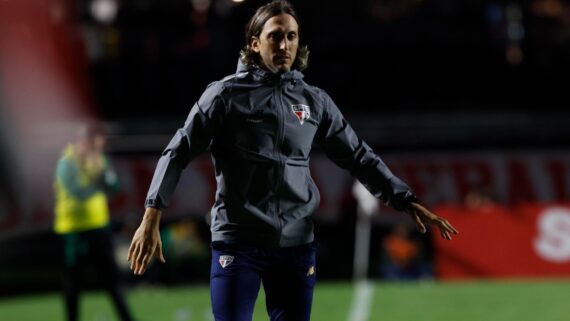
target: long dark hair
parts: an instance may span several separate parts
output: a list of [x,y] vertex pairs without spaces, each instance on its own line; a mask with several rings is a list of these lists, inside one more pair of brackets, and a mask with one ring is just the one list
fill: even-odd
[[[256,13],[251,18],[246,26],[245,33],[245,45],[240,53],[241,62],[247,66],[259,64],[260,54],[253,51],[250,45],[252,37],[259,37],[266,22],[271,18],[280,14],[285,13],[291,15],[297,22],[299,25],[299,19],[292,5],[288,1],[280,0],[275,0],[264,5],[257,9]],[[308,67],[308,61],[309,51],[307,46],[299,45],[297,51],[295,60],[291,68],[300,70],[301,71]],[[299,28],[299,35],[300,33],[300,26]]]

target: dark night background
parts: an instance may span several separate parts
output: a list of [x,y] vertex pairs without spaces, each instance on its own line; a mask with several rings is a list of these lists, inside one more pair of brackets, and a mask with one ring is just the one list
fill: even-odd
[[[267,1],[193,0],[51,0],[45,2],[0,0],[0,189],[0,263],[0,278],[0,295],[12,293],[20,280],[35,276],[36,284],[28,284],[29,290],[56,288],[57,256],[48,257],[57,249],[51,227],[52,180],[53,169],[66,133],[65,122],[86,114],[103,122],[110,129],[109,153],[143,182],[125,192],[143,199],[150,177],[147,169],[154,165],[161,151],[208,84],[235,72],[246,23],[257,7]],[[536,152],[541,160],[570,148],[570,120],[568,86],[570,78],[570,1],[558,0],[487,1],[483,0],[377,0],[343,1],[306,0],[293,2],[301,21],[301,42],[310,48],[309,67],[304,73],[306,82],[328,92],[354,128],[375,149],[406,162],[405,153],[419,152],[421,157],[411,157],[412,170],[422,173],[423,155],[429,161],[438,157],[469,165],[469,157],[436,153],[471,152],[490,152],[500,160],[511,160],[511,151],[525,154],[516,160],[527,160],[525,152]],[[324,241],[321,260],[331,262],[321,275],[325,278],[350,278],[356,204],[348,192],[342,195],[342,216],[319,222],[319,235]],[[132,201],[118,200],[124,213],[115,218],[116,232],[140,220],[143,200]],[[570,198],[570,173],[537,186],[554,185],[560,192],[536,193],[556,201]],[[57,95],[67,90],[80,101],[65,110]],[[208,239],[208,230],[200,212],[193,214],[201,238]],[[553,173],[563,172],[569,164],[565,153],[551,167]],[[194,262],[196,277],[204,277],[205,269],[209,261]],[[42,274],[30,267],[38,263],[35,254],[47,259]],[[374,229],[373,237],[380,238],[391,228],[384,225]],[[422,238],[427,259],[433,254],[430,239]],[[525,191],[526,186],[515,179],[498,187],[513,186]],[[186,213],[173,213],[166,222],[177,223]],[[514,177],[525,170],[518,163],[512,166]],[[177,275],[175,270],[167,271],[157,278]],[[377,265],[382,258],[378,255],[370,262]],[[434,201],[450,201],[438,194]],[[59,81],[67,86],[48,86]],[[493,183],[499,175],[488,174]],[[372,250],[379,252],[379,241]],[[454,190],[450,194],[464,197]]]
[[[530,112],[563,109],[568,99],[564,89],[569,77],[570,45],[570,19],[565,2],[558,2],[560,12],[548,12],[548,1],[370,1],[293,1],[300,17],[302,42],[310,46],[310,65],[305,74],[308,82],[328,91],[346,113],[372,113],[380,115],[394,113],[526,111]],[[81,22],[99,34],[95,45],[102,47],[98,56],[93,58],[90,68],[98,104],[105,118],[114,119],[150,118],[157,116],[183,117],[208,83],[234,72],[239,51],[244,42],[243,31],[247,21],[261,1],[247,1],[224,10],[216,1],[204,12],[193,9],[190,0],[148,1],[124,1],[113,24],[106,26],[99,24],[85,12]]]

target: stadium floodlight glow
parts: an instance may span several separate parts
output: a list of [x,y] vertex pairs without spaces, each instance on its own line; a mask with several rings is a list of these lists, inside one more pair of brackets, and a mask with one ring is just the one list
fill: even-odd
[[91,13],[94,18],[98,21],[105,24],[109,24],[113,22],[117,15],[119,7],[117,0],[93,0],[90,7]]
[[210,8],[212,1],[210,0],[193,0],[191,1],[193,9],[199,12],[205,12]]

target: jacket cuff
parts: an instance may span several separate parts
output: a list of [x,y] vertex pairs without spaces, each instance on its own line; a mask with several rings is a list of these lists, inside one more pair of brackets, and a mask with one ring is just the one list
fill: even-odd
[[411,202],[419,202],[418,198],[410,191],[407,191],[407,192],[399,194],[394,195],[390,203],[390,204],[395,210],[399,211],[403,211],[409,206]]
[[165,208],[164,204],[158,199],[146,199],[145,202],[144,207],[147,208],[153,208],[160,209]]

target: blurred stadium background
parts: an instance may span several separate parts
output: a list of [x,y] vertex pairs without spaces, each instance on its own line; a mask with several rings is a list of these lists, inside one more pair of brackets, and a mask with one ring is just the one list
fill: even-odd
[[[394,172],[410,184],[429,208],[446,217],[462,232],[451,242],[441,242],[437,234],[418,235],[407,217],[382,206],[372,217],[366,277],[374,283],[352,283],[357,202],[352,193],[353,180],[315,150],[310,168],[323,197],[319,211],[315,213],[319,279],[314,311],[314,320],[568,320],[564,297],[570,292],[570,98],[567,87],[570,76],[570,2],[561,0],[494,1],[405,0],[315,1],[293,1],[301,18],[301,37],[311,51],[307,81],[328,91],[358,133],[381,155]],[[166,213],[162,230],[168,264],[153,266],[143,278],[130,276],[124,259],[133,230],[140,222],[145,194],[158,156],[208,83],[234,72],[246,22],[263,0],[0,0],[0,321],[62,320],[64,304],[60,298],[61,253],[51,227],[53,216],[53,177],[56,160],[78,121],[97,118],[110,130],[108,148],[123,188],[111,202],[118,257],[129,285],[129,300],[139,320],[210,320],[207,284],[209,268],[209,233],[206,219],[216,186],[208,154],[191,164],[178,186],[173,206]],[[84,320],[113,320],[115,315],[94,281],[84,303]],[[260,300],[255,320],[267,320]]]

